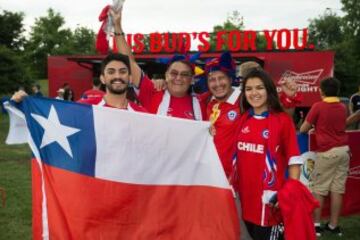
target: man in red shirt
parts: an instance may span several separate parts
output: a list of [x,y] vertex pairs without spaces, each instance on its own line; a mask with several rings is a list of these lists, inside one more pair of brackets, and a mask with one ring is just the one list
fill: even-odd
[[[341,103],[338,97],[340,86],[340,82],[334,78],[326,78],[320,84],[320,93],[323,101],[314,104],[310,110],[305,120],[300,129],[300,132],[308,132],[314,125],[315,129],[315,135],[317,146],[317,157],[311,179],[310,186],[313,193],[320,203],[320,209],[315,210],[315,225],[318,236],[321,236],[322,231],[327,230],[341,237],[342,233],[338,225],[338,220],[342,206],[342,200],[345,190],[345,186],[349,164],[349,151],[347,135],[345,134],[347,111],[345,105]],[[320,225],[321,209],[324,199],[330,192],[331,194],[331,209],[330,222],[326,224],[323,229]]]
[[102,84],[99,78],[98,79],[97,77],[93,79],[93,88],[86,91],[82,94],[81,99],[96,98],[103,97],[105,94],[104,89],[102,89]]
[[239,98],[241,89],[232,87],[232,83],[235,78],[236,65],[229,52],[225,52],[218,58],[213,59],[206,64],[205,69],[207,76],[207,83],[209,92],[205,93],[200,96],[200,100],[203,105],[206,105],[206,117],[205,119],[210,121],[212,125],[211,131],[214,136],[214,142],[226,175],[230,181],[230,179],[233,172],[233,162],[235,158],[235,148],[232,146],[236,139],[236,130],[240,116]]
[[203,120],[203,108],[202,108],[197,98],[189,93],[194,73],[194,68],[186,57],[187,56],[178,55],[173,57],[168,64],[168,67],[165,74],[165,78],[167,83],[167,90],[158,91],[154,86],[150,79],[143,73],[140,67],[136,62],[130,48],[127,43],[121,26],[122,12],[116,13],[110,10],[114,22],[116,45],[121,53],[129,56],[132,70],[132,83],[137,89],[140,102],[149,112],[154,114],[196,120]]

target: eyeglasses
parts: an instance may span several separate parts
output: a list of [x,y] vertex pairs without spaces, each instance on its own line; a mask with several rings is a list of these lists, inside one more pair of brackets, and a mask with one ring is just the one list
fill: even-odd
[[170,71],[169,74],[172,79],[174,79],[178,77],[176,76],[180,76],[180,78],[185,79],[191,78],[192,76],[192,74],[188,72],[180,72],[180,73],[176,71]]

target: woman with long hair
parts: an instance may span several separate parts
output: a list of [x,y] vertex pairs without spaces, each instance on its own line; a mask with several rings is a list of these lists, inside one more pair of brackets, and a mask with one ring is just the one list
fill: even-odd
[[284,112],[281,106],[275,85],[269,75],[263,70],[255,69],[244,77],[242,84],[243,93],[241,97],[241,108],[243,112],[242,118],[240,122],[241,126],[239,130],[236,143],[237,147],[237,169],[239,177],[238,188],[241,202],[243,219],[251,237],[255,240],[266,239],[282,239],[282,218],[277,204],[276,203],[277,191],[281,189],[285,183],[287,171],[289,178],[298,179],[300,175],[300,170],[301,158],[299,158],[295,127],[291,118],[288,114]]

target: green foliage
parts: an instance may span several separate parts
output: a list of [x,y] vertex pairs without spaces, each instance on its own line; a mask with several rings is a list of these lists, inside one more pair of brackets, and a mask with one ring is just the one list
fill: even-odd
[[348,33],[356,38],[358,43],[359,43],[360,33],[360,5],[359,0],[341,0],[341,1],[343,5],[342,10],[346,13],[344,17],[344,24],[346,29]]
[[30,38],[26,47],[27,58],[32,65],[33,74],[38,78],[46,78],[47,74],[47,56],[52,55],[62,55],[85,54],[95,54],[95,33],[90,29],[83,27],[78,27],[72,32],[69,28],[64,28],[65,20],[61,15],[50,8],[47,13],[47,16],[41,17],[35,20],[35,25],[31,27]]
[[79,27],[74,30],[71,40],[71,45],[72,49],[71,50],[72,54],[80,54],[89,55],[94,54],[96,53],[95,44],[95,35],[94,31],[85,27]]
[[0,15],[0,45],[3,45],[12,50],[17,51],[21,50],[24,44],[25,40],[24,36],[22,34],[24,30],[22,22],[24,18],[24,14],[22,13],[14,13],[4,10]]
[[[244,28],[244,24],[243,17],[241,16],[239,11],[233,11],[227,18],[227,20],[221,25],[217,25],[213,27],[213,31],[210,35],[210,48],[213,52],[216,48],[216,33],[222,31],[241,30]],[[223,46],[222,50],[228,50],[228,46]],[[224,36],[225,41],[227,41],[227,36]]]
[[337,44],[342,42],[344,38],[342,26],[342,18],[335,13],[330,10],[326,10],[322,16],[319,16],[319,18],[311,19],[308,29],[309,29],[309,41],[315,44],[317,48],[324,49],[328,49]]
[[[309,40],[320,50],[335,50],[335,75],[342,83],[341,95],[347,96],[356,91],[356,84],[360,76],[360,44],[358,31],[360,24],[360,5],[353,3],[358,1],[343,0],[345,16],[341,17],[335,13],[328,9],[322,15],[317,18],[310,20],[309,29]],[[357,13],[359,18],[354,17]]]
[[[221,25],[217,25],[213,27],[213,31],[210,35],[210,44],[211,48],[209,48],[213,51],[216,50],[216,37],[217,39],[216,33],[222,31],[243,30],[245,26],[244,24],[244,20],[239,11],[233,11],[227,18],[225,22]],[[267,42],[265,37],[262,33],[258,32],[257,31],[256,42],[256,50],[258,51],[262,51],[266,50],[267,46]],[[228,50],[228,46],[226,44],[222,47],[222,51]],[[223,36],[224,41],[228,43],[228,38],[227,36]],[[241,36],[241,41],[243,41],[244,35]],[[275,44],[272,45],[275,47]]]
[[23,87],[28,90],[30,89],[32,82],[27,67],[23,63],[20,57],[13,51],[9,49],[2,45],[0,45],[0,94],[8,94],[13,92],[19,88],[19,87]]
[[47,56],[52,54],[55,51],[59,51],[59,47],[65,44],[69,41],[71,33],[70,29],[62,29],[65,22],[63,17],[58,13],[54,12],[54,10],[50,8],[47,13],[47,16],[35,19],[35,23],[31,29],[29,42],[26,46],[27,57],[29,61],[32,66],[33,74],[38,78],[42,78],[46,76],[47,70]]
[[1,205],[1,200],[0,203],[0,240],[11,239],[31,239],[31,174],[30,163],[31,155],[29,147],[26,144],[13,146],[9,146],[5,144],[5,140],[9,124],[8,116],[1,114],[0,119],[0,187],[5,189],[6,193],[6,204],[4,208]]
[[[258,32],[257,34],[256,43],[257,51],[266,51],[267,49],[267,42],[266,38],[263,33]],[[272,43],[273,49],[277,48],[276,47],[275,42]]]

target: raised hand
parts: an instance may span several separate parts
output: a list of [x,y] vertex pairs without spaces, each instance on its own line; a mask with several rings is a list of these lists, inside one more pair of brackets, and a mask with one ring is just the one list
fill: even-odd
[[21,90],[20,90],[16,92],[15,92],[11,98],[11,100],[12,100],[18,103],[22,101],[23,101],[24,98],[28,96],[28,95],[25,91]]
[[283,80],[279,82],[280,85],[282,90],[288,97],[292,97],[296,94],[297,90],[297,85],[295,81],[291,80]]

